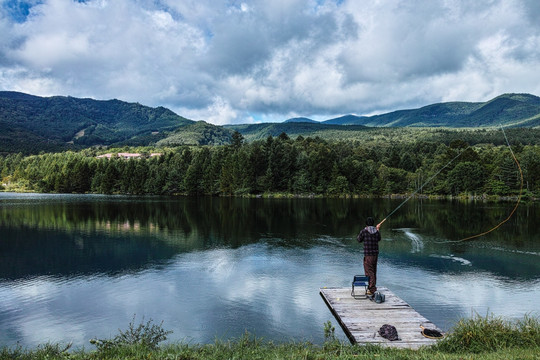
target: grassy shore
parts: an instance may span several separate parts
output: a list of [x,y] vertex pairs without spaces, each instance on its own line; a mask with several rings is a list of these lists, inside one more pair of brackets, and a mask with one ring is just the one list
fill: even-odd
[[42,345],[35,349],[11,348],[5,347],[0,350],[0,359],[172,359],[184,360],[191,359],[309,359],[435,359],[461,360],[468,359],[540,359],[540,322],[538,318],[527,316],[520,320],[512,322],[492,316],[477,317],[461,320],[445,337],[432,347],[425,347],[418,350],[394,349],[371,345],[362,346],[345,344],[334,337],[334,330],[325,325],[326,342],[320,346],[306,342],[276,343],[265,341],[248,333],[237,339],[216,342],[212,344],[186,344],[182,343],[163,345],[157,345],[170,334],[159,325],[148,323],[134,326],[132,322],[127,330],[110,339],[91,341],[96,349],[70,350],[70,345],[50,344]]

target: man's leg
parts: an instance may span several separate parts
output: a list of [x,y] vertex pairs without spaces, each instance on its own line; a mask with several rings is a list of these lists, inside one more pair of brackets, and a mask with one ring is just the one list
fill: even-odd
[[378,290],[377,289],[376,284],[376,279],[377,265],[378,255],[366,255],[368,256],[364,256],[364,265],[365,275],[369,276],[369,282],[368,291],[372,293],[373,293]]

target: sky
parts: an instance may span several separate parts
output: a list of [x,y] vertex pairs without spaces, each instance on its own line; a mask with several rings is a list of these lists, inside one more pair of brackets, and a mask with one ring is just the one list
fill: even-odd
[[292,117],[306,117],[323,120],[347,114],[368,115],[450,101],[486,101],[504,93],[529,93],[540,96],[540,1],[536,0],[312,0],[44,0],[0,0],[0,91],[18,91],[41,96],[61,95],[104,100],[115,99],[151,106],[164,106],[187,118],[220,125],[233,123],[280,122]]

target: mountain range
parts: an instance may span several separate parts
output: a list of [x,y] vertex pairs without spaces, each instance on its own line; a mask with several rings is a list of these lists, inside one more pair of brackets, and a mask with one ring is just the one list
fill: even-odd
[[336,139],[336,131],[339,131],[341,137],[351,138],[350,133],[360,131],[366,127],[391,127],[468,128],[511,127],[540,128],[540,97],[528,94],[504,94],[486,102],[450,102],[433,104],[416,109],[402,110],[371,116],[365,116],[347,115],[322,121],[317,121],[303,117],[289,119],[281,123],[268,123],[244,125],[227,125],[226,127],[240,132],[249,140],[262,139],[269,135],[276,136],[283,132],[290,135],[317,136],[325,137],[325,133],[333,133]]
[[284,132],[291,136],[321,136],[337,132],[353,134],[359,131],[365,131],[367,127],[420,127],[483,128],[500,126],[515,127],[540,128],[540,97],[528,94],[504,94],[486,102],[450,102],[433,104],[416,109],[400,110],[373,116],[347,115],[322,121],[317,121],[303,117],[289,119],[281,123],[270,123],[217,126],[206,122],[187,119],[163,107],[154,108],[135,103],[130,103],[118,100],[98,100],[59,96],[42,97],[16,92],[2,91],[0,95],[0,153],[23,152],[58,151],[71,148],[78,149],[98,145],[113,146],[136,145],[158,145],[173,146],[185,144],[202,145],[216,145],[229,143],[233,132],[238,131],[248,140],[262,139],[270,135],[276,136]]
[[[405,127],[483,127],[503,125],[513,127],[540,127],[540,97],[528,94],[504,94],[486,102],[449,102],[433,104],[416,109],[400,110],[373,116],[363,116],[347,115],[320,122],[324,124]],[[307,118],[299,118],[309,122],[314,121]],[[296,121],[300,120],[290,119]]]

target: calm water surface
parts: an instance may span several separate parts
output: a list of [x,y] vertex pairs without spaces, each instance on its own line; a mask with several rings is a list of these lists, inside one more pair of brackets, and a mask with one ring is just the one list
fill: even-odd
[[[289,200],[208,198],[146,198],[90,195],[45,195],[0,193],[0,345],[19,344],[32,347],[45,342],[69,342],[90,348],[89,339],[112,337],[136,316],[136,323],[152,319],[173,333],[169,340],[197,343],[206,343],[240,336],[246,331],[273,341],[304,340],[320,343],[324,341],[323,324],[329,320],[337,325],[317,291],[324,286],[349,286],[354,274],[361,274],[362,247],[354,239],[367,215],[382,219],[399,204],[400,200],[320,199]],[[539,315],[540,281],[540,249],[539,204],[522,204],[509,222],[487,236],[473,241],[457,243],[452,241],[487,230],[508,216],[514,204],[474,203],[410,200],[383,225],[378,285],[387,287],[440,327],[447,330],[460,318],[491,313],[509,318],[520,318],[527,314]]]

